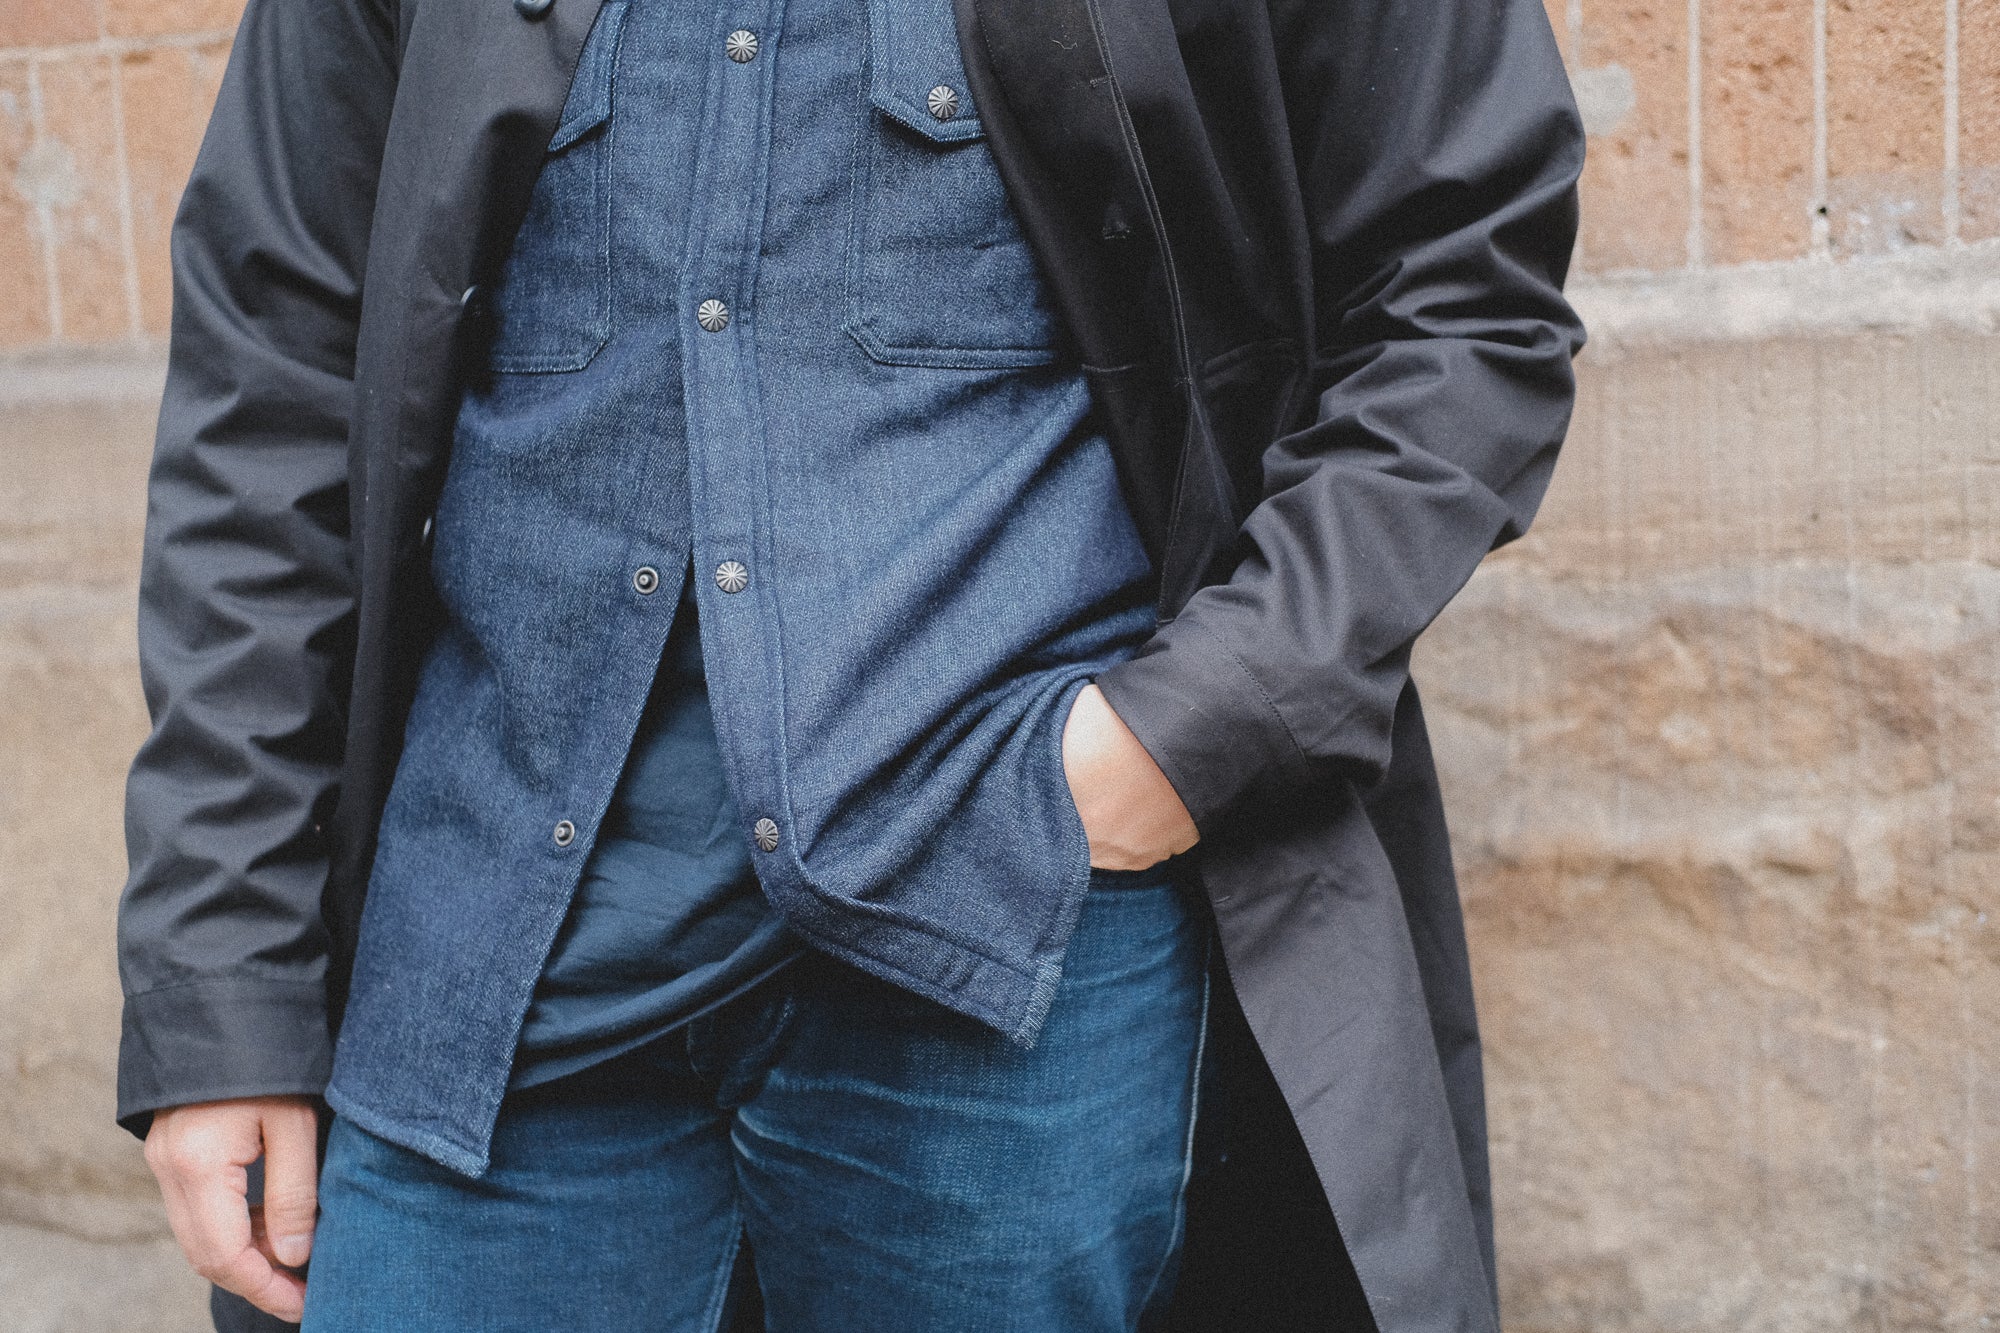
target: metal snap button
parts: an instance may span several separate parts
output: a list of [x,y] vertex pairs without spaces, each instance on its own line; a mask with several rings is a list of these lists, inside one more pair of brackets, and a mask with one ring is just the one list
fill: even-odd
[[748,63],[755,58],[759,50],[759,41],[756,35],[748,30],[739,29],[728,34],[725,43],[725,51],[729,58],[736,63]]
[[552,835],[555,844],[559,847],[568,847],[573,841],[576,834],[576,828],[571,821],[564,819],[555,824]]
[[933,117],[940,121],[948,121],[956,116],[960,108],[959,96],[953,88],[943,85],[939,85],[931,89],[927,97],[927,106]]
[[757,819],[753,829],[753,838],[758,848],[762,851],[768,853],[775,851],[779,842],[779,831],[777,823],[768,817]]
[[735,560],[726,560],[717,567],[714,576],[717,585],[726,595],[739,593],[748,585],[749,573],[746,566]]
[[698,323],[703,330],[712,333],[721,332],[727,327],[730,319],[730,313],[726,305],[718,299],[710,298],[700,304],[696,313]]
[[642,566],[632,574],[632,585],[637,592],[643,595],[650,595],[657,590],[660,582],[657,570],[650,566]]

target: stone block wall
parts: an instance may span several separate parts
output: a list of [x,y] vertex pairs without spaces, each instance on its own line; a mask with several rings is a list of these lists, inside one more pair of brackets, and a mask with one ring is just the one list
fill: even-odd
[[[1504,1302],[1515,1333],[1982,1330],[2000,1323],[2000,724],[2000,0],[1550,0],[1549,15],[1592,135],[1574,294],[1592,324],[1577,421],[1537,529],[1488,563],[1418,652],[1447,783],[1488,1038]],[[118,1001],[109,934],[119,881],[121,773],[145,726],[133,657],[133,584],[168,302],[167,229],[226,56],[238,0],[0,0],[0,1129],[0,1331],[203,1328],[201,1286],[180,1269],[135,1146],[109,1123]]]
[[1909,262],[1859,260],[1808,279],[1782,271],[1583,287],[1577,295],[1597,326],[1570,446],[1535,531],[1491,560],[1419,647],[1455,831],[1488,1049],[1504,1296],[1510,1329],[1550,1333],[1984,1329],[2000,1326],[2000,540],[2000,363],[1994,352],[2000,254],[1991,248]]

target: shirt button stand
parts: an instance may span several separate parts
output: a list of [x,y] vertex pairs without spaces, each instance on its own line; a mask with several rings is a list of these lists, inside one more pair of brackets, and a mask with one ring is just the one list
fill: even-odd
[[762,851],[768,853],[775,851],[779,842],[779,831],[777,823],[768,817],[757,819],[753,829],[753,837],[757,847]]
[[657,572],[652,566],[642,566],[632,574],[632,586],[641,595],[650,595],[658,589],[660,579]]
[[725,42],[725,51],[729,58],[737,63],[747,63],[755,59],[759,49],[759,42],[757,36],[748,30],[738,29],[728,35]]
[[727,594],[738,594],[748,585],[749,573],[746,566],[735,560],[728,560],[721,563],[715,571],[714,578],[719,589]]
[[552,834],[553,840],[558,847],[568,847],[575,838],[576,828],[571,821],[564,819],[555,824]]
[[726,305],[718,299],[711,298],[701,302],[696,313],[697,322],[704,331],[717,334],[727,328],[730,318],[730,313]]

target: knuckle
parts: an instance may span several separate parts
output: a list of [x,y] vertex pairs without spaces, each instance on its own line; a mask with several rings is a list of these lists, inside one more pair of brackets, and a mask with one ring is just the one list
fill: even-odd
[[200,1174],[207,1165],[206,1156],[198,1146],[184,1141],[177,1141],[163,1149],[162,1160],[167,1169],[174,1174],[181,1176],[192,1176]]
[[264,1197],[264,1204],[267,1215],[278,1214],[289,1216],[312,1213],[316,1206],[316,1190],[310,1182],[291,1183],[280,1185],[267,1180]]
[[147,1162],[156,1173],[164,1175],[178,1174],[181,1168],[181,1151],[177,1145],[165,1142],[156,1145],[148,1144]]

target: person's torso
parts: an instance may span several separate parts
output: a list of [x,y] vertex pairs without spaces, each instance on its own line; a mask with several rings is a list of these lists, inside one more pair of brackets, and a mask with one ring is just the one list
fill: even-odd
[[529,994],[611,802],[669,631],[678,572],[691,557],[715,738],[757,879],[790,928],[814,944],[1026,1040],[1041,1020],[1087,875],[1087,847],[1062,773],[1060,733],[1074,691],[1151,632],[1150,575],[1080,374],[1068,360],[965,89],[949,7],[937,0],[797,0],[706,11],[650,0],[607,0],[592,31],[515,247],[492,289],[489,368],[463,399],[437,517],[431,570],[445,616],[425,663],[381,831],[334,1088],[445,1151],[479,1152]]

